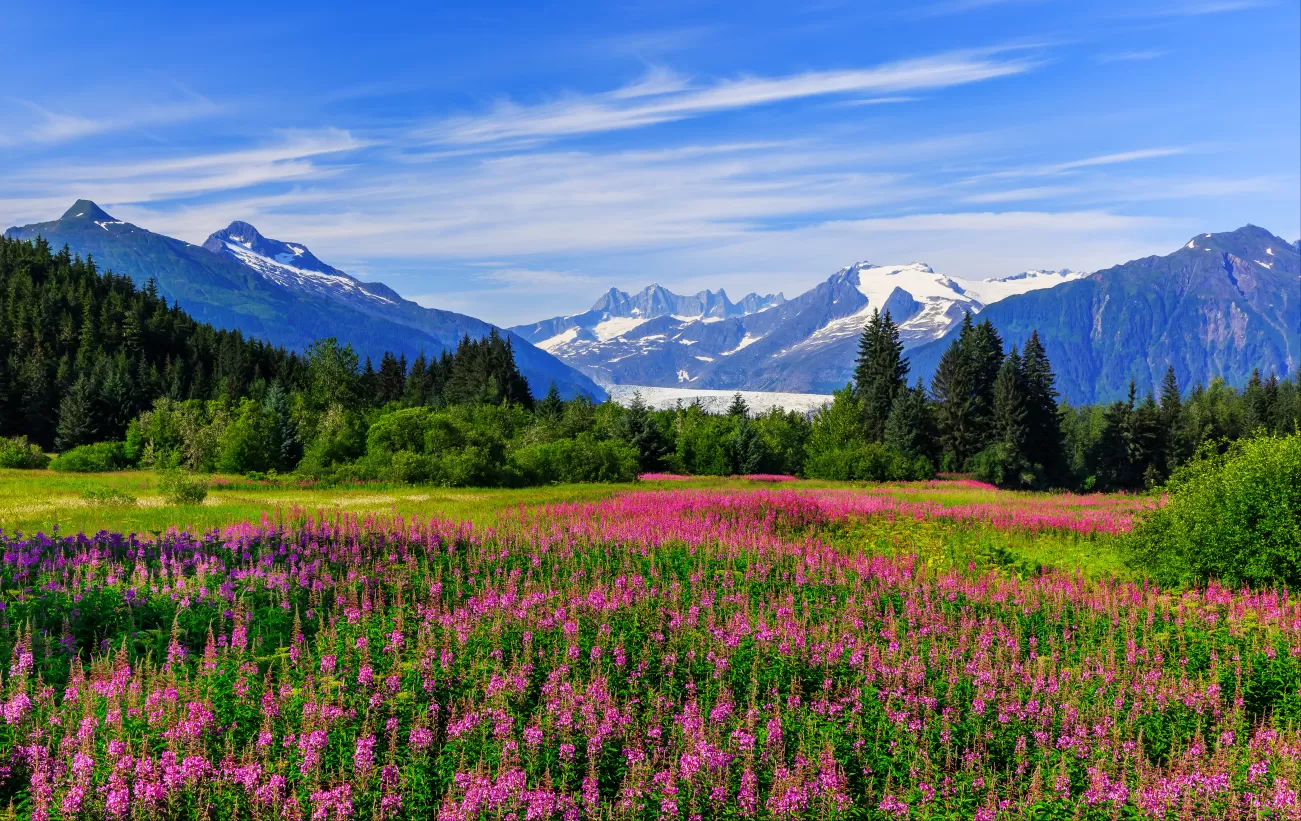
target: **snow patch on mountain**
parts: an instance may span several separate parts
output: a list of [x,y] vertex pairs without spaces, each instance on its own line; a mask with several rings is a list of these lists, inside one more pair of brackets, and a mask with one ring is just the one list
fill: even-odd
[[388,304],[394,304],[393,300],[365,289],[359,281],[343,274],[332,274],[296,267],[280,260],[281,254],[274,259],[252,251],[245,242],[227,240],[223,243],[234,257],[273,282],[288,287],[299,286],[315,290],[332,289],[343,290]]

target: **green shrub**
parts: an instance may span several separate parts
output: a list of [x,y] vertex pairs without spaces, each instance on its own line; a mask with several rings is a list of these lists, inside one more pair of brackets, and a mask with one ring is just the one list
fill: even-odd
[[73,448],[57,456],[49,465],[52,470],[64,472],[105,472],[118,471],[131,467],[133,463],[127,458],[125,442],[102,442]]
[[581,434],[573,439],[563,439],[548,443],[533,445],[521,448],[512,454],[512,461],[524,477],[534,484],[596,482],[629,482],[636,478],[639,466],[639,453],[631,446],[621,441],[596,439],[590,434]]
[[932,478],[935,474],[933,465],[924,457],[913,458],[897,450],[876,442],[864,444],[856,444],[810,453],[804,470],[809,478],[845,481],[916,481]]
[[1203,584],[1215,578],[1230,586],[1301,585],[1301,433],[1283,437],[1267,436],[1237,442],[1222,456],[1208,445],[1193,461],[1176,471],[1166,486],[1167,504],[1143,516],[1125,541],[1130,562],[1166,585]]
[[1016,449],[1003,442],[998,442],[986,448],[970,458],[967,465],[968,471],[981,481],[995,485],[1001,488],[1027,488],[1034,487],[1040,482],[1034,467]]
[[178,470],[169,470],[162,474],[159,485],[164,497],[170,504],[183,505],[201,504],[206,498],[208,493],[207,483],[203,480]]
[[49,464],[50,459],[37,445],[29,443],[25,435],[12,438],[0,438],[0,468],[13,469],[43,469]]
[[135,497],[117,488],[105,487],[92,487],[82,490],[82,498],[94,504],[104,506],[134,506],[138,502]]

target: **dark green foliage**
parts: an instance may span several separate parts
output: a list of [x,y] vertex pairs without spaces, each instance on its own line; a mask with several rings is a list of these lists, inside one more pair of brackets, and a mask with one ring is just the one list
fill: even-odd
[[59,407],[59,421],[56,433],[55,446],[62,451],[89,443],[94,440],[96,431],[92,387],[88,376],[84,374],[77,379],[68,393],[61,401]]
[[907,389],[908,364],[902,355],[903,347],[899,337],[899,332],[888,311],[882,314],[875,310],[861,336],[853,383],[855,395],[860,403],[865,440],[878,443],[884,440],[886,426],[897,396]]
[[[670,451],[669,442],[650,410],[643,400],[640,393],[635,392],[631,403],[622,414],[619,429],[619,436],[622,441],[629,445],[637,456],[637,460],[640,472],[653,472],[662,468]],[[555,412],[543,407],[550,398],[548,393],[548,398],[538,409],[540,418],[554,418],[558,416]]]
[[939,439],[943,454],[943,462],[948,469],[961,469],[968,458],[979,449],[981,439],[979,418],[972,371],[959,340],[954,340],[941,358],[932,380],[931,392],[935,402],[935,415]]
[[745,417],[749,416],[749,408],[741,393],[737,392],[728,408],[727,415],[734,418]]
[[914,456],[880,442],[866,442],[860,422],[860,408],[851,386],[835,393],[832,404],[822,408],[814,415],[806,447],[805,474],[811,478],[860,481],[887,481],[929,478],[935,474],[933,464],[924,456]]
[[[535,407],[535,412],[539,419],[554,423],[560,420],[564,412],[564,402],[554,380],[549,386],[546,395]],[[634,404],[640,401],[640,394],[634,394]]]
[[0,438],[0,469],[43,469],[49,464],[50,458],[36,445],[28,442],[25,436]]
[[50,469],[62,472],[107,472],[124,470],[134,465],[127,455],[125,442],[102,442],[73,448],[60,454],[49,463]]
[[917,481],[933,478],[935,474],[933,466],[924,458],[913,459],[900,452],[880,443],[873,442],[857,444],[851,447],[811,455],[806,466],[807,475],[812,478],[847,481],[881,482],[886,481]]
[[531,408],[533,401],[527,381],[520,373],[516,365],[511,339],[501,337],[494,327],[487,338],[475,341],[466,336],[458,347],[447,373],[443,401],[452,404],[482,403],[493,404],[508,402]]
[[736,416],[733,430],[727,442],[730,459],[730,473],[734,475],[744,475],[757,473],[764,460],[765,453],[763,445],[755,426],[747,416]]
[[1022,381],[1025,394],[1025,453],[1036,466],[1039,484],[1051,487],[1060,487],[1067,482],[1063,432],[1057,400],[1056,377],[1036,330],[1031,335],[1021,353]]
[[129,420],[150,406],[158,393],[209,398],[220,394],[245,395],[257,379],[277,379],[292,385],[297,379],[301,360],[282,350],[198,323],[160,298],[152,287],[136,288],[128,278],[99,272],[92,261],[72,257],[66,250],[53,254],[45,243],[0,239],[0,387],[0,434],[24,434],[40,445],[53,445],[60,428],[69,436],[65,446],[85,443],[90,438],[113,439],[121,437]]
[[1169,496],[1167,504],[1144,515],[1126,541],[1133,563],[1165,584],[1201,584],[1216,578],[1230,586],[1301,585],[1301,432],[1285,436],[1266,436],[1240,441],[1221,454],[1210,442],[1200,450],[1197,458],[1175,471],[1165,488]]
[[937,433],[932,406],[927,400],[925,391],[919,380],[915,388],[902,390],[896,395],[885,427],[884,444],[914,458],[924,458],[933,463],[937,461]]
[[588,432],[573,439],[562,439],[554,442],[524,447],[514,452],[511,460],[530,484],[593,482],[626,482],[634,480],[638,473],[638,456],[632,447],[622,442],[609,440],[598,440]]

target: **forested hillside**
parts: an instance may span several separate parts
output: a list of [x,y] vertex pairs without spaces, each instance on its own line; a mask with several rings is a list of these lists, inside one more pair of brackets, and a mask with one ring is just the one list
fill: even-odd
[[160,297],[152,283],[138,289],[129,278],[99,271],[93,260],[74,257],[65,249],[53,254],[43,240],[28,242],[0,238],[0,429],[8,435],[23,434],[43,446],[54,446],[63,398],[72,398],[86,418],[76,439],[121,439],[128,422],[161,396],[176,400],[246,397],[259,383],[295,384],[300,378],[303,359],[235,331],[221,331],[195,320]]

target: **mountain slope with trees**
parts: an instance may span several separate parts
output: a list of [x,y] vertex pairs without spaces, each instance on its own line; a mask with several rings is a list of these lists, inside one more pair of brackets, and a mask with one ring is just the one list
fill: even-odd
[[[1133,381],[1139,395],[1157,389],[1169,367],[1181,385],[1209,384],[1218,377],[1237,387],[1245,386],[1253,371],[1291,375],[1301,362],[1301,257],[1294,245],[1256,226],[1247,226],[1232,232],[1198,235],[1172,254],[1135,260],[1044,291],[1015,295],[988,307],[980,316],[996,325],[1008,345],[1023,346],[1036,330],[1046,354],[1057,366],[1057,389],[1073,404],[1124,400]],[[928,379],[942,365],[942,358],[961,328],[910,352],[915,372]]]
[[[143,285],[152,280],[160,296],[179,305],[195,319],[300,352],[314,341],[332,337],[352,346],[360,355],[378,359],[387,350],[413,359],[423,353],[436,357],[443,351],[454,349],[463,337],[485,337],[494,327],[470,316],[425,308],[407,300],[380,284],[362,283],[316,260],[304,246],[267,240],[245,223],[236,223],[213,237],[249,232],[249,244],[274,243],[278,248],[297,247],[331,277],[336,287],[321,287],[321,280],[273,276],[276,259],[251,253],[244,259],[222,251],[226,245],[197,246],[116,220],[89,200],[78,200],[59,220],[9,229],[4,236],[13,239],[44,239],[54,249],[67,245],[72,252]],[[554,380],[564,396],[583,394],[603,399],[604,391],[584,375],[514,334],[497,330],[512,339],[522,372],[541,391]]]

